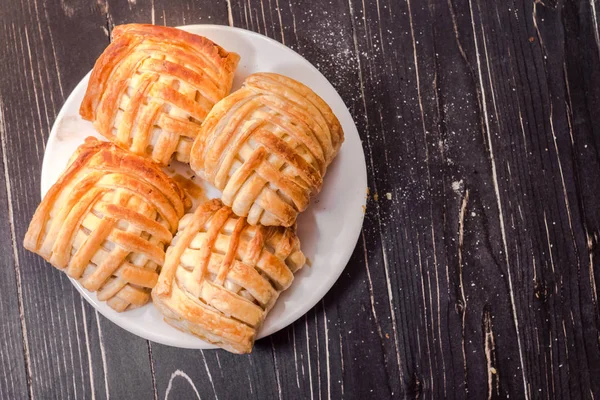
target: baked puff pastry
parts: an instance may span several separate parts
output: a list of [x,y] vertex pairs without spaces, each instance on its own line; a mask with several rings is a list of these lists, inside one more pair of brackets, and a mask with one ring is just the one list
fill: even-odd
[[239,57],[236,53],[228,52],[208,39],[175,28],[138,24],[116,26],[112,32],[112,42],[98,59],[92,72],[86,93],[80,108],[80,113],[83,118],[92,122],[99,132],[114,143],[137,154],[149,156],[158,163],[167,164],[173,156],[179,161],[189,162],[190,149],[202,122],[215,104],[229,93]]
[[34,215],[24,239],[25,248],[40,255],[51,264],[79,281],[83,287],[97,294],[98,299],[106,302],[115,310],[122,311],[144,305],[149,301],[151,288],[157,283],[158,271],[165,258],[164,248],[169,244],[188,203],[181,189],[163,173],[158,165],[146,159],[127,152],[110,143],[88,138],[74,154],[66,170],[45,196]]
[[192,214],[187,214],[180,222],[179,230],[167,252],[166,259],[157,284],[152,292],[154,304],[163,314],[167,322],[179,329],[190,333],[234,353],[251,353],[256,333],[281,292],[291,285],[295,272],[305,265],[305,257],[300,249],[299,240],[292,228],[255,226],[248,224],[246,218],[236,216],[231,209],[216,199],[203,204]]
[[327,168],[337,153],[344,139],[343,132],[339,122],[328,105],[308,87],[290,78],[272,73],[259,73],[248,76],[242,88],[217,103],[204,122],[192,148],[190,159],[192,169],[223,192],[222,202],[231,207],[236,214],[247,218],[248,223],[270,226],[291,226],[295,221],[298,213],[306,209],[311,196],[319,192]]

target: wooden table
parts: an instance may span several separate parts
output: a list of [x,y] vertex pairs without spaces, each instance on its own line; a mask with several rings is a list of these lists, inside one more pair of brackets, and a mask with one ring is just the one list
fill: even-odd
[[[0,398],[147,399],[343,398],[382,399],[393,397],[440,398],[600,398],[600,238],[600,4],[596,1],[391,0],[309,1],[275,0],[178,1],[120,0],[5,1],[0,9],[0,136],[1,140],[0,241]],[[336,87],[356,120],[365,150],[370,192],[363,232],[350,263],[333,289],[315,308],[287,329],[258,342],[252,355],[237,356],[221,351],[186,351],[151,343],[128,333],[102,317],[82,299],[65,276],[22,248],[22,238],[39,199],[41,163],[48,134],[62,103],[108,43],[111,28],[126,21],[173,25],[201,23],[231,25],[257,31],[284,43],[311,61]]]

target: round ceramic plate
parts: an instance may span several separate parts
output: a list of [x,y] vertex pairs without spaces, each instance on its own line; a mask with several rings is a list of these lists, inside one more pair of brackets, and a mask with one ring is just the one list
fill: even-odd
[[[289,325],[308,311],[325,295],[339,277],[348,262],[359,237],[363,221],[367,180],[363,149],[356,127],[343,101],[325,77],[305,59],[290,49],[275,41],[259,34],[237,28],[209,25],[191,25],[180,28],[190,32],[207,37],[228,50],[238,53],[241,58],[235,77],[232,91],[238,89],[245,78],[255,72],[275,72],[289,76],[309,86],[329,104],[340,121],[345,133],[345,141],[337,157],[328,169],[322,192],[312,200],[311,206],[298,218],[298,232],[304,252],[312,264],[299,271],[291,287],[281,295],[259,332],[259,338],[269,335]],[[78,111],[88,83],[89,73],[77,86],[68,98],[60,112],[49,136],[43,163],[41,178],[42,197],[59,177],[71,155],[87,136],[99,136],[91,124],[80,117]],[[95,294],[89,292],[72,280],[79,292],[105,317],[130,332],[149,340],[167,345],[185,348],[209,349],[213,346],[191,335],[177,330],[164,322],[158,311],[150,304],[135,310],[118,313],[96,298]],[[219,192],[205,184],[207,197],[217,197]],[[186,168],[181,165],[176,168]]]

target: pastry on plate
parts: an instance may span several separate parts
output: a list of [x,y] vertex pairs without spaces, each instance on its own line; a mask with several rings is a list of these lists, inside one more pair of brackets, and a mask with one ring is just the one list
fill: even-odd
[[80,113],[83,118],[92,122],[101,134],[121,147],[141,155],[147,155],[160,164],[168,164],[172,157],[183,162],[189,162],[190,149],[202,122],[215,104],[229,93],[239,58],[236,53],[228,52],[208,39],[175,28],[138,24],[116,26],[112,32],[112,42],[98,59],[92,71],[86,93],[80,108]]
[[190,159],[192,169],[223,192],[222,199],[224,204],[230,206],[237,215],[245,217],[250,224],[291,226],[295,222],[297,214],[307,208],[311,196],[320,191],[326,170],[338,151],[344,139],[343,131],[338,120],[328,105],[308,87],[290,78],[272,73],[255,73],[246,79],[242,88],[217,103],[204,122],[192,148]]
[[145,158],[132,154],[108,142],[102,142],[90,137],[77,150],[71,159],[67,168],[47,193],[35,212],[24,239],[25,248],[40,255],[55,267],[63,271],[117,311],[122,311],[144,305],[149,301],[151,288],[156,284],[160,267],[164,261],[166,246],[170,243],[189,202],[177,184],[164,174],[158,165]]
[[166,259],[157,284],[152,292],[154,304],[164,316],[166,321],[178,329],[188,332],[234,353],[246,353],[251,352],[256,334],[269,311],[275,303],[280,293],[291,285],[295,272],[305,265],[305,257],[301,251],[298,237],[293,228],[256,226],[249,225],[245,218],[236,216],[229,207],[224,206],[219,199],[215,199],[203,204],[192,214],[186,214],[180,222],[179,230],[167,252]]

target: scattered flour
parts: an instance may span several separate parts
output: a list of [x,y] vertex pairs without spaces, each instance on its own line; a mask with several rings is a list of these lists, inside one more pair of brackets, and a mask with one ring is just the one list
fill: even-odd
[[464,188],[464,184],[462,179],[459,181],[454,181],[452,184],[452,188],[455,193],[459,195],[462,195]]

